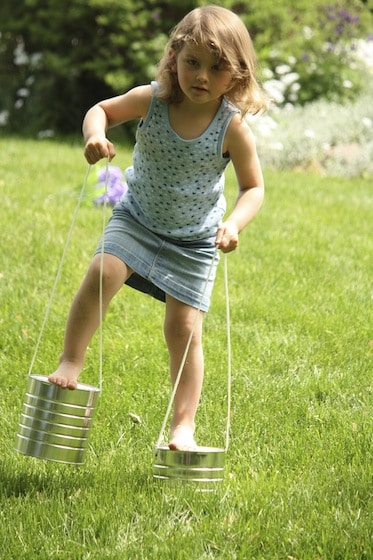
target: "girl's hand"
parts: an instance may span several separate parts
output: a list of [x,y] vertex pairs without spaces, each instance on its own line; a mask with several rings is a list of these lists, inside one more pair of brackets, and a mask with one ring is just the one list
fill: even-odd
[[238,229],[236,225],[232,222],[227,221],[220,224],[218,228],[216,237],[215,244],[223,253],[227,253],[232,251],[236,249],[239,243],[238,238]]
[[84,154],[86,159],[89,164],[94,164],[101,159],[109,157],[110,162],[116,155],[114,145],[104,136],[91,136],[87,141],[85,147]]

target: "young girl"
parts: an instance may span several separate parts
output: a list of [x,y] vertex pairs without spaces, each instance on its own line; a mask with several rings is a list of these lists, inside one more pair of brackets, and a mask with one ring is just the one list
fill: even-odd
[[[192,328],[194,332],[175,398],[168,445],[172,449],[189,449],[194,447],[195,417],[201,393],[204,368],[202,341],[203,314],[208,311],[218,258],[214,258],[216,247],[225,252],[233,251],[238,246],[238,235],[257,213],[262,205],[264,190],[262,173],[251,131],[243,119],[246,112],[257,112],[266,106],[266,99],[258,85],[255,75],[255,56],[249,33],[240,18],[229,10],[215,6],[204,6],[191,11],[173,30],[158,69],[157,81],[149,85],[135,87],[123,95],[102,101],[88,111],[84,119],[85,157],[90,165],[103,158],[112,159],[115,155],[114,145],[105,137],[108,129],[131,119],[139,119],[132,166],[126,170],[127,191],[115,208],[105,231],[102,279],[102,304],[104,313],[111,299],[125,283],[165,302],[164,334],[169,352],[171,380],[175,381]],[[75,389],[88,344],[99,323],[99,292],[101,249],[100,244],[72,304],[67,323],[63,350],[58,368],[48,380],[64,388]],[[222,221],[225,212],[224,185],[224,169],[231,160],[234,166],[238,185],[238,195],[233,211],[226,220]]]

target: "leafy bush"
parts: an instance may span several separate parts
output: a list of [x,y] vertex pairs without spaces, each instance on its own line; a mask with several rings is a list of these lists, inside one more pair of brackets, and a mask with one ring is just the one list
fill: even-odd
[[[286,41],[278,48],[274,48],[269,51],[267,59],[267,75],[270,79],[271,91],[275,90],[277,101],[282,104],[290,103],[303,104],[321,98],[333,101],[342,101],[353,97],[363,88],[363,78],[361,65],[355,54],[362,29],[360,16],[350,11],[332,6],[321,7],[318,17],[313,26],[309,25],[302,25],[297,40],[293,39],[289,45]],[[286,86],[279,90],[278,87],[281,83]],[[283,76],[288,77],[285,84]]]

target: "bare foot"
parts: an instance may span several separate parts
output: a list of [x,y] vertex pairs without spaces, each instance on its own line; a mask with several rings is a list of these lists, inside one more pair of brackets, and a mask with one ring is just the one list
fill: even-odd
[[77,388],[77,379],[81,370],[80,366],[70,362],[66,362],[62,361],[59,366],[55,372],[48,376],[48,381],[62,388],[67,388],[73,390]]
[[194,428],[188,426],[180,425],[175,428],[171,430],[171,436],[169,444],[169,448],[172,450],[189,451],[197,449],[197,445],[194,439]]

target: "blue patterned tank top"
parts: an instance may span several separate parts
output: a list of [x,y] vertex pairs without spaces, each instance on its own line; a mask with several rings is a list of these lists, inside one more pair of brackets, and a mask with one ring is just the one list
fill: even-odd
[[222,154],[224,136],[231,119],[239,110],[224,98],[214,118],[206,130],[197,138],[187,141],[176,134],[169,123],[168,104],[156,98],[157,83],[152,81],[153,93],[148,113],[138,126],[133,156],[133,165],[127,169],[125,175],[129,190],[122,196],[121,201],[135,218],[146,227],[157,234],[173,239],[190,241],[203,239],[215,235],[219,223],[224,215],[226,207],[224,195],[224,171],[230,159]]

